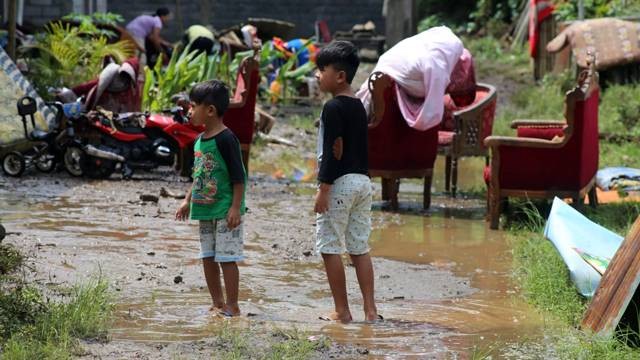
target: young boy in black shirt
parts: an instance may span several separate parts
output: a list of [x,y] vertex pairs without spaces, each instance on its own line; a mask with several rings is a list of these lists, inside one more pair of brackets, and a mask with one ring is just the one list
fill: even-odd
[[343,241],[355,267],[364,302],[364,315],[366,321],[374,321],[379,319],[374,299],[374,278],[368,243],[371,226],[370,214],[372,194],[371,184],[368,176],[367,117],[366,112],[360,100],[355,97],[350,85],[359,65],[357,50],[349,41],[335,41],[322,49],[316,57],[316,62],[319,70],[316,74],[321,91],[332,93],[333,98],[324,105],[319,129],[318,146],[319,171],[318,175],[319,187],[316,197],[315,210],[317,214],[317,251],[322,255],[336,311],[320,319],[347,322],[352,320],[347,297],[345,274],[341,256],[344,252]]

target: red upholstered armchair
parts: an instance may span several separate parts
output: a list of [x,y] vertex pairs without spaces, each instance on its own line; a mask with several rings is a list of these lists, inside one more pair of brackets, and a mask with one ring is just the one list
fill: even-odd
[[445,175],[445,188],[448,192],[451,186],[451,196],[455,198],[457,187],[457,164],[458,158],[469,156],[480,156],[485,157],[488,165],[488,150],[483,141],[486,137],[491,136],[495,114],[497,98],[496,89],[491,85],[479,83],[476,87],[476,95],[473,103],[465,107],[453,109],[453,130],[438,130],[438,153],[446,156]]
[[246,170],[248,173],[248,165],[250,148],[253,138],[255,123],[255,106],[260,79],[258,58],[260,53],[257,50],[253,57],[248,57],[243,60],[239,68],[237,77],[236,89],[234,94],[230,101],[229,107],[224,116],[224,123],[236,136],[239,140],[241,147],[243,162]]
[[555,196],[573,199],[575,205],[582,205],[585,195],[589,193],[589,201],[594,207],[597,203],[595,188],[595,177],[598,166],[599,147],[598,140],[598,112],[599,98],[598,75],[593,65],[582,73],[577,86],[566,94],[564,111],[565,121],[558,122],[548,121],[515,121],[512,125],[518,129],[518,137],[491,136],[485,139],[485,145],[491,148],[492,157],[490,171],[485,171],[489,181],[488,207],[490,226],[494,229],[498,228],[502,202],[509,197],[544,198],[551,198]]
[[382,200],[390,200],[392,209],[398,209],[399,178],[424,178],[423,205],[425,209],[429,208],[431,199],[430,194],[433,168],[437,152],[438,136],[438,131],[437,127],[424,131],[418,131],[408,126],[399,109],[394,88],[395,84],[391,77],[380,72],[374,72],[369,79],[369,89],[372,95],[373,111],[373,119],[369,126],[368,136],[369,156],[369,169],[371,177],[382,177]]

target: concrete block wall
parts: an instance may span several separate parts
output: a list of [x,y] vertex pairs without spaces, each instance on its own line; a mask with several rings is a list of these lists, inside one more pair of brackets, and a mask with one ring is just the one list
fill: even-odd
[[[384,20],[382,16],[382,0],[233,0],[202,0],[180,1],[179,12],[176,8],[177,1],[159,0],[107,0],[107,11],[121,14],[127,22],[141,14],[151,14],[159,7],[168,7],[174,14],[174,18],[170,25],[163,31],[163,35],[170,40],[179,40],[181,24],[185,28],[193,24],[204,24],[208,22],[219,30],[245,21],[249,17],[262,17],[284,20],[296,24],[295,36],[308,37],[314,35],[314,24],[316,20],[326,20],[331,31],[350,29],[353,24],[372,20],[376,24],[379,33],[384,34]],[[70,12],[73,6],[70,0],[25,0],[24,19],[35,24],[43,24],[50,20]]]

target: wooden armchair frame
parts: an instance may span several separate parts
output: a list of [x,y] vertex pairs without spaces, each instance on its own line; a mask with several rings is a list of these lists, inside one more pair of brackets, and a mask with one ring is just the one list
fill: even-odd
[[595,188],[595,175],[585,186],[578,190],[538,190],[516,189],[503,189],[499,181],[500,161],[500,147],[504,146],[515,147],[522,147],[536,149],[560,149],[567,145],[572,138],[576,121],[575,114],[576,102],[587,100],[593,92],[598,90],[598,76],[593,61],[591,66],[580,75],[577,86],[566,94],[565,99],[564,117],[567,121],[531,120],[517,120],[512,123],[512,127],[525,126],[563,126],[564,137],[555,137],[550,140],[535,138],[499,136],[491,136],[484,139],[484,144],[491,149],[491,177],[488,194],[488,217],[491,229],[498,229],[499,219],[503,202],[508,197],[544,198],[552,198],[556,196],[563,198],[572,198],[575,204],[582,206],[585,195],[589,194],[589,201],[592,206],[597,205],[597,198]]

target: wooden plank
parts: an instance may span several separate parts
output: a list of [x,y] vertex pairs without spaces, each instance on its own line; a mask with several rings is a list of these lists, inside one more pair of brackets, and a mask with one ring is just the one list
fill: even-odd
[[636,220],[627,236],[614,256],[600,282],[599,286],[589,307],[586,312],[581,325],[585,329],[590,329],[596,333],[607,336],[612,335],[637,289],[640,282],[640,215]]
[[546,48],[547,43],[551,41],[556,35],[556,21],[553,16],[551,16],[543,21],[540,25],[539,30],[539,40],[537,44],[537,56],[534,60],[534,78],[539,81],[546,74],[554,70],[553,69],[555,60],[555,55],[547,51]]

